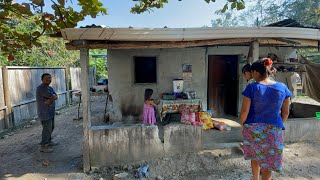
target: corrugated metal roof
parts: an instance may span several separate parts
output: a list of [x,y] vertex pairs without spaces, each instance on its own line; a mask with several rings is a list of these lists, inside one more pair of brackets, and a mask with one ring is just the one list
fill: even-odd
[[268,27],[290,27],[305,28],[318,29],[317,27],[313,27],[305,26],[297,22],[296,20],[292,19],[287,19],[280,21],[279,21],[265,26]]
[[247,38],[290,38],[299,39],[320,40],[320,31],[315,29],[305,28],[283,27],[229,27],[225,28],[72,28],[62,29],[62,35],[65,40],[91,40],[118,41],[188,41],[207,40],[224,39]]

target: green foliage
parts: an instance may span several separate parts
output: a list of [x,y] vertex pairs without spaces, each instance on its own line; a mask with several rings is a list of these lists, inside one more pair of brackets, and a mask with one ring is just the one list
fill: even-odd
[[[168,0],[132,0],[137,2],[133,8],[132,6],[131,13],[135,13],[139,14],[147,11],[148,12],[155,8],[163,8],[164,6],[164,4],[168,3]],[[245,8],[245,4],[244,0],[228,0],[221,11],[221,12],[225,12],[228,9],[232,10],[236,9],[237,10],[241,10]],[[208,3],[214,2],[217,0],[206,0],[204,1]],[[183,0],[178,0],[181,1]]]
[[8,57],[0,56],[0,66],[6,66],[4,65],[11,66],[62,66],[69,67],[73,65],[79,58],[79,51],[70,51],[66,50],[63,40],[60,38],[52,38],[44,36],[39,38],[39,40],[42,45],[41,47],[35,47],[35,46],[30,49],[25,49],[15,53],[15,58],[12,62],[6,58]]
[[107,53],[108,52],[104,49],[94,49],[90,50],[90,59],[89,64],[91,68],[96,68],[96,79],[98,80],[102,78],[108,78],[107,71],[107,61],[106,57],[102,56],[92,56],[95,55],[106,55]]
[[212,21],[212,26],[224,27],[231,26],[263,26],[269,24],[289,18],[293,19],[305,26],[320,27],[320,0],[292,0],[280,1],[272,1],[270,0],[266,1],[262,0],[258,0],[256,3],[250,6],[246,7],[246,10],[242,11],[241,13],[232,11],[227,11],[224,14],[221,10],[216,12],[220,17]]
[[[72,28],[76,26],[78,22],[84,20],[85,16],[90,16],[94,18],[99,14],[106,14],[106,8],[102,8],[103,4],[97,0],[77,0],[77,5],[81,7],[81,11],[76,11],[70,6],[65,6],[68,2],[72,4],[73,1],[69,0],[59,0],[57,1],[53,0],[49,1],[39,0],[29,0],[29,2],[17,3],[12,0],[0,0],[0,46],[2,54],[5,56],[17,54],[21,49],[30,49],[34,46],[41,46],[40,40],[39,38],[46,33],[48,33],[59,36],[60,29],[65,28]],[[41,28],[31,29],[28,31],[19,31],[17,20],[20,21],[28,21],[32,20],[35,25]],[[43,7],[51,5],[52,12],[43,12]],[[44,4],[46,3],[52,3],[50,4]]]
[[[305,58],[306,58],[310,61],[316,63],[320,63],[320,51],[319,53],[318,49],[314,48],[310,49],[299,49],[298,52],[298,56],[302,56]],[[300,58],[302,57],[298,57]]]
[[[42,36],[38,38],[38,42],[42,46],[33,46],[28,49],[21,49],[14,54],[14,60],[10,61],[6,56],[0,56],[0,65],[3,66],[7,65],[10,66],[65,66],[67,67],[72,65],[79,57],[79,53],[75,51],[66,51],[64,43],[62,38],[53,38],[46,36]],[[30,33],[41,29],[42,28],[33,21],[40,16],[34,16],[27,20],[20,19],[15,20],[16,25],[15,26],[16,32],[21,33],[30,34]]]
[[[39,38],[46,34],[50,34],[52,36],[61,37],[61,33],[60,30],[64,28],[71,28],[76,27],[78,22],[83,20],[88,16],[94,18],[98,15],[106,15],[107,11],[99,0],[52,0],[48,1],[42,0],[29,0],[25,2],[18,3],[13,0],[0,0],[0,53],[8,59],[20,58],[22,52],[32,52],[36,54],[40,54],[36,51],[47,47],[41,47],[46,40]],[[143,12],[152,10],[154,8],[163,8],[165,3],[170,2],[167,0],[132,0],[137,2],[134,7],[132,7],[131,12],[139,14]],[[228,0],[221,11],[222,12],[235,9],[240,10],[245,8],[245,4],[244,0]],[[20,24],[25,21],[29,22],[28,28],[20,28]],[[80,10],[76,10],[71,6],[76,6],[80,7]],[[204,0],[208,3],[215,2],[215,0]],[[26,54],[23,54],[32,60],[33,58]],[[26,62],[20,62],[17,64],[29,64]],[[44,9],[48,9],[47,13]]]

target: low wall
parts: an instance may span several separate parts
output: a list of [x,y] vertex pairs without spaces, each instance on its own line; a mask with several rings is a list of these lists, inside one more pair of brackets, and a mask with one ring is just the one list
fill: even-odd
[[286,129],[284,132],[284,141],[287,142],[307,141],[313,141],[320,140],[320,120],[319,120],[315,118],[296,118],[294,119],[290,119],[286,121],[284,125],[285,125]]
[[190,152],[194,152],[202,150],[202,128],[203,127],[179,124],[165,125],[164,132],[164,143],[162,143],[159,137],[159,131],[158,126],[132,125],[124,126],[124,125],[116,127],[112,126],[96,126],[91,128],[89,140],[90,146],[90,153],[91,169],[99,168],[99,167],[133,162],[171,155],[177,153]]
[[164,131],[164,147],[165,155],[170,155],[177,154],[183,152],[196,152],[203,149],[202,140],[202,127],[189,125],[177,124],[171,124],[173,125],[169,125],[165,126]]
[[307,104],[294,102],[293,105],[293,116],[296,118],[306,118],[315,117],[315,112],[320,112],[320,106],[318,105]]

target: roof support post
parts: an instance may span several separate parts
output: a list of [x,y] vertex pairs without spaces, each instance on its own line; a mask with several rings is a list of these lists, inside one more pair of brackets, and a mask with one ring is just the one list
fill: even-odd
[[83,110],[83,129],[84,133],[83,152],[83,171],[88,173],[91,169],[90,160],[90,156],[89,137],[90,133],[89,133],[91,126],[91,122],[90,101],[89,80],[89,49],[85,48],[81,48],[80,51],[80,57],[81,77],[81,91]]
[[259,43],[256,39],[255,41],[251,42],[250,46],[249,55],[249,63],[252,63],[258,60],[259,58]]

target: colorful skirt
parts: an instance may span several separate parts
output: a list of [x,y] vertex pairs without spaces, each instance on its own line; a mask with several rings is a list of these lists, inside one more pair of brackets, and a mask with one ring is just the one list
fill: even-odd
[[243,141],[244,159],[249,160],[254,160],[258,161],[259,165],[260,165],[261,169],[265,169],[269,171],[275,171],[281,173],[282,171],[282,166],[283,144],[282,129],[276,126],[263,123],[253,123],[249,124],[245,124],[242,131],[243,137]]

